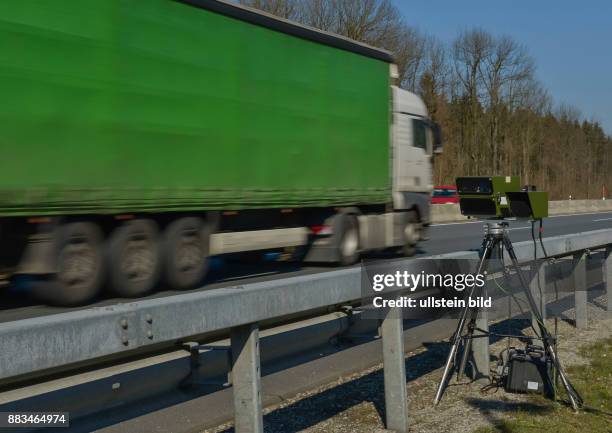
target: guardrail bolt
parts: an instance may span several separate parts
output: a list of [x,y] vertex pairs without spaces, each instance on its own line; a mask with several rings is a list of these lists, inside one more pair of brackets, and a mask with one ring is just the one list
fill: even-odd
[[122,342],[126,347],[129,343],[129,340],[127,336],[123,335],[125,336],[122,336]]
[[123,329],[127,329],[128,327],[128,322],[126,318],[122,318],[124,319],[121,319],[120,324]]
[[147,336],[149,339],[153,339],[153,332],[150,330],[147,331]]
[[152,316],[149,314],[148,313],[145,317],[146,322],[150,324],[152,324],[153,320]]

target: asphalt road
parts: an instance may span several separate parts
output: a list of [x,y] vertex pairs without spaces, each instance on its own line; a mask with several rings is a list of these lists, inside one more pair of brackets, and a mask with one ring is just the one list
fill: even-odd
[[[439,254],[456,251],[461,251],[479,248],[484,232],[484,223],[480,220],[475,222],[442,224],[431,226],[429,234],[430,240],[422,243],[420,254],[424,255]],[[544,221],[543,226],[544,230],[543,237],[550,237],[589,231],[612,228],[612,212],[602,213],[584,214],[548,217]],[[509,231],[511,240],[516,242],[531,240],[531,224],[527,221],[510,221]]]
[[[206,290],[279,278],[316,273],[337,269],[332,266],[313,266],[279,262],[249,263],[239,262],[225,263],[221,260],[215,259],[208,279],[203,288],[195,290]],[[417,255],[421,257],[452,252],[479,249],[484,231],[484,223],[480,221],[432,225],[428,232],[429,239],[421,243]],[[554,236],[612,228],[612,212],[584,214],[551,217],[544,220],[544,237]],[[75,310],[74,308],[53,307],[35,304],[28,300],[26,295],[16,290],[5,290],[0,296],[0,323]],[[513,242],[531,240],[531,224],[525,221],[510,221],[510,237]],[[103,298],[96,302],[80,308],[96,307],[131,301],[129,299]],[[156,298],[178,294],[175,291],[163,290],[142,299]]]

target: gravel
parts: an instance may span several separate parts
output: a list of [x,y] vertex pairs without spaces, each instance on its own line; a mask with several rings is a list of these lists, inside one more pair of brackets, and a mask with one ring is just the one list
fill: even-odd
[[[417,433],[471,432],[479,427],[490,425],[511,417],[513,412],[522,409],[538,410],[522,395],[505,393],[503,389],[484,391],[482,383],[468,383],[466,378],[460,385],[453,379],[438,407],[432,408],[432,402],[441,374],[441,368],[448,352],[448,342],[431,342],[418,350],[407,354],[406,364],[410,422],[410,431]],[[338,379],[334,382],[298,395],[264,410],[265,431],[271,433],[303,432],[316,433],[336,432],[341,433],[374,433],[390,431],[384,428],[384,396],[382,363],[367,370]],[[612,335],[612,318],[602,309],[606,299],[599,297],[588,303],[589,327],[579,330],[573,327],[573,312],[568,312],[564,320],[559,320],[558,330],[559,352],[560,358],[565,366],[582,364],[586,361],[577,353],[582,347],[598,340],[608,338]],[[492,361],[496,362],[496,355],[507,345],[507,340],[501,340],[491,345]],[[204,431],[213,433],[234,431],[229,423]],[[552,332],[554,322],[550,319],[547,324]],[[506,332],[506,326],[500,324],[499,332]],[[512,325],[520,325],[519,321],[513,320]],[[526,328],[524,334],[531,334]]]

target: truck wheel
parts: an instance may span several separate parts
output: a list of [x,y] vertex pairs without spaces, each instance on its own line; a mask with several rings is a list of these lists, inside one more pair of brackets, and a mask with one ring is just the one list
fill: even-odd
[[160,250],[157,225],[154,221],[145,219],[136,219],[128,221],[114,229],[108,240],[107,251],[107,257],[109,269],[109,291],[123,297],[135,297],[144,295],[152,291],[158,282],[161,268]]
[[32,294],[35,299],[49,304],[63,306],[73,306],[85,303],[98,295],[104,279],[104,264],[102,248],[103,235],[100,229],[95,223],[87,222],[74,222],[60,225],[53,236],[52,256],[48,259],[53,261],[51,267],[57,271],[48,279],[36,281],[33,285]]
[[359,230],[356,216],[345,214],[339,214],[334,217],[333,226],[333,230],[332,245],[335,246],[338,263],[344,266],[352,265],[358,261],[359,257]]
[[163,237],[164,277],[166,282],[172,289],[181,290],[194,288],[203,280],[208,268],[208,262],[210,235],[211,229],[201,218],[193,217],[187,217],[174,220],[166,227]]
[[414,211],[409,211],[405,213],[403,229],[404,243],[400,248],[400,254],[406,257],[413,257],[416,253],[416,247],[420,238],[420,225],[418,221],[417,213]]

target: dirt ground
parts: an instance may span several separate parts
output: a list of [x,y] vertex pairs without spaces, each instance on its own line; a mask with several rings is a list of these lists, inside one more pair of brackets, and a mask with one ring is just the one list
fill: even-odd
[[[509,418],[517,411],[539,409],[523,395],[505,393],[503,389],[484,391],[482,383],[468,383],[467,378],[460,385],[453,379],[438,407],[432,408],[432,402],[449,346],[447,342],[433,342],[416,351],[408,353],[406,363],[410,424],[410,431],[417,433],[469,433],[480,427],[492,425]],[[275,433],[299,432],[318,433],[373,433],[390,431],[384,428],[384,396],[382,364],[350,376],[340,378],[335,382],[299,395],[280,404],[264,409],[264,427],[266,432]],[[585,361],[578,353],[581,348],[593,342],[612,336],[612,319],[604,309],[605,298],[601,297],[593,300],[588,306],[589,327],[577,330],[573,325],[572,312],[568,312],[564,320],[558,320],[558,348],[561,361],[566,366],[583,364]],[[507,345],[507,340],[501,340],[491,344],[492,366],[496,361],[496,355]],[[524,328],[525,322],[513,320],[510,325],[530,335],[530,329]],[[205,432],[227,432],[234,431],[229,423]],[[491,329],[505,334],[507,324],[491,325]],[[552,332],[554,322],[550,319],[547,324]]]

